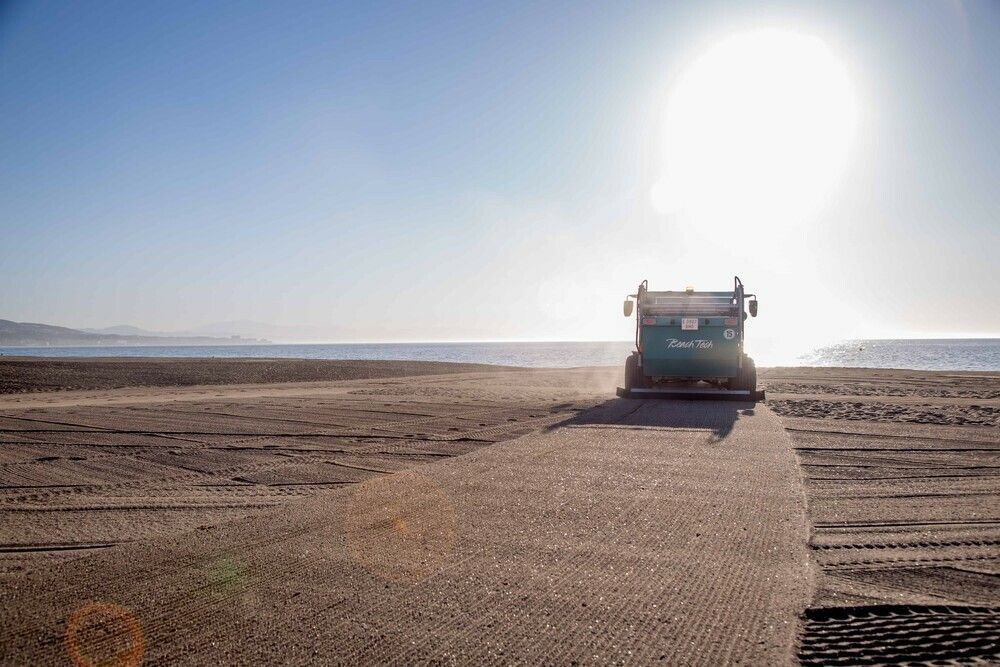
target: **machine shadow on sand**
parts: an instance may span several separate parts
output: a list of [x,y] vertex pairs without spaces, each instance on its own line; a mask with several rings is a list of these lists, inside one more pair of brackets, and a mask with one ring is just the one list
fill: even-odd
[[737,420],[754,414],[756,405],[755,401],[688,400],[639,399],[617,398],[605,402],[562,422],[550,426],[547,431],[563,427],[597,427],[602,426],[621,427],[711,430],[716,441],[721,441],[731,433]]

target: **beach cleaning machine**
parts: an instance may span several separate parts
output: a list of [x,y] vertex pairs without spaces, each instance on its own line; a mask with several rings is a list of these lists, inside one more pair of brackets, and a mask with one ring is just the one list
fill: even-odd
[[683,291],[649,291],[645,279],[624,302],[625,317],[632,315],[634,301],[636,316],[635,351],[627,359],[625,365],[625,387],[618,387],[618,395],[625,397],[678,398],[706,398],[744,400],[764,399],[763,392],[757,392],[755,363],[744,351],[745,319],[758,315],[756,295],[745,293],[740,277],[734,277],[733,291],[696,292],[691,287]]

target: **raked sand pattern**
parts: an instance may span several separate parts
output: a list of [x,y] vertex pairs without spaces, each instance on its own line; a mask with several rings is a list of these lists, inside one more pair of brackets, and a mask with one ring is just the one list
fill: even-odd
[[[0,396],[0,575],[7,593],[0,614],[0,657],[5,664],[165,661],[206,662],[490,661],[855,663],[919,660],[987,661],[997,656],[998,491],[997,378],[990,375],[776,368],[763,372],[769,404],[628,401],[613,397],[616,369],[522,370],[369,364],[362,368],[273,367],[270,383],[203,385],[198,365],[146,365],[87,367],[78,390]],[[232,383],[261,371],[212,361]],[[20,380],[20,390],[32,390],[30,372]],[[0,378],[17,375],[0,363]]]

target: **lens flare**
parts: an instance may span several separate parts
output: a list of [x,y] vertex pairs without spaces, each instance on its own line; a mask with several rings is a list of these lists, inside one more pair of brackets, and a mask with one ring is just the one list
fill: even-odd
[[247,565],[240,559],[232,557],[222,557],[210,563],[205,570],[205,579],[206,587],[199,589],[222,598],[230,597],[246,590],[249,571]]
[[454,507],[446,494],[429,478],[418,473],[404,472],[368,480],[355,487],[349,501],[345,523],[346,545],[351,558],[379,577],[396,582],[415,582],[423,579],[439,569],[453,554],[456,539]]
[[115,603],[95,602],[78,609],[67,620],[65,642],[71,663],[78,667],[92,667],[96,665],[106,665],[118,667],[132,667],[140,664],[144,653],[144,640],[140,625],[130,612]]

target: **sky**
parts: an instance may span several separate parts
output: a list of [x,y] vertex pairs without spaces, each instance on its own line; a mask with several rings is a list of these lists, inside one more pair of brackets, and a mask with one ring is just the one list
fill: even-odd
[[748,346],[773,352],[845,338],[1000,335],[997,261],[1000,193],[1000,6],[996,2],[677,3],[565,2],[492,3],[171,2],[3,2],[0,18],[0,318],[80,327],[130,324],[153,330],[184,330],[219,321],[248,320],[301,327],[303,337],[327,341],[626,340],[632,335],[620,303],[645,278],[653,289],[726,289],[736,273],[760,299],[760,317],[749,327]]

